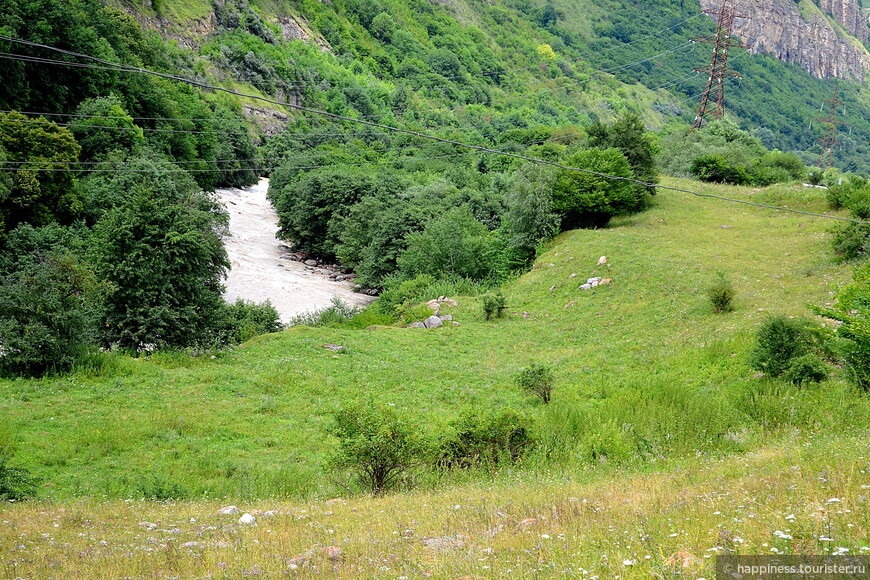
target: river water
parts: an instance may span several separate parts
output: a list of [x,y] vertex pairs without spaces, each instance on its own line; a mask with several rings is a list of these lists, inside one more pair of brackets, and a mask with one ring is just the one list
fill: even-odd
[[328,307],[335,296],[352,305],[365,305],[372,301],[371,297],[353,292],[350,283],[331,281],[325,276],[311,272],[301,263],[279,258],[287,251],[281,248],[282,242],[275,237],[278,227],[278,216],[267,197],[269,179],[261,179],[257,185],[242,189],[230,188],[217,190],[218,198],[228,210],[230,218],[230,235],[224,241],[232,265],[226,283],[225,299],[232,302],[239,298],[261,303],[268,298],[278,311],[282,321],[286,323],[296,315]]

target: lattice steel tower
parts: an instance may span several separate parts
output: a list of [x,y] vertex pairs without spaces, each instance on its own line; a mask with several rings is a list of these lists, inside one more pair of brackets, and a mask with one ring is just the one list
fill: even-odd
[[699,107],[692,126],[692,130],[699,129],[708,117],[719,119],[724,118],[725,104],[724,82],[726,77],[741,77],[738,73],[728,68],[727,63],[729,52],[732,47],[747,48],[740,40],[732,37],[733,26],[736,18],[750,18],[745,15],[736,14],[735,10],[730,1],[725,0],[718,11],[710,10],[703,11],[717,17],[717,30],[716,35],[693,39],[697,42],[709,43],[714,45],[714,51],[709,69],[697,68],[693,70],[700,72],[709,72],[708,82],[702,95]]
[[822,138],[817,141],[821,148],[819,160],[819,166],[823,168],[829,168],[833,166],[833,156],[835,147],[839,144],[836,138],[838,125],[843,124],[837,117],[837,106],[844,104],[839,98],[839,85],[835,86],[833,98],[827,101],[829,108],[827,116],[815,120],[821,123],[825,126],[825,132]]

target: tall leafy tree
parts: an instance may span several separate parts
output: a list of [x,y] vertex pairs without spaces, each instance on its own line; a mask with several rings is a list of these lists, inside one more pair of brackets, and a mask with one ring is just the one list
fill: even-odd
[[112,286],[105,298],[102,313],[103,342],[131,350],[210,344],[223,307],[222,281],[230,264],[220,237],[229,219],[219,204],[200,192],[191,179],[182,174],[175,176],[179,184],[173,192],[154,186],[147,175],[134,185],[130,194],[121,204],[109,210],[95,227],[93,250],[98,274]]
[[39,226],[55,222],[68,223],[81,214],[83,208],[75,177],[69,164],[77,162],[80,148],[70,131],[42,118],[32,119],[18,113],[0,114],[0,149],[6,150],[6,160],[12,176],[5,198],[0,195],[0,220],[8,231],[23,222]]

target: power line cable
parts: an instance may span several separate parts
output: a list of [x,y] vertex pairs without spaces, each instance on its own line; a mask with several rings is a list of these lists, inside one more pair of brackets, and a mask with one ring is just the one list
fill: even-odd
[[262,96],[248,94],[171,74],[153,71],[139,67],[117,64],[97,57],[29,41],[0,35],[0,39],[29,46],[36,47],[90,60],[112,66],[116,66],[125,71],[152,75],[184,83],[204,89],[224,92],[238,96],[262,101],[311,114],[360,124],[398,133],[410,135],[423,139],[449,144],[477,151],[515,158],[532,163],[556,167],[564,170],[584,173],[615,181],[623,181],[643,186],[685,193],[697,196],[784,212],[854,223],[869,223],[862,220],[816,213],[736,199],[679,188],[650,183],[627,177],[615,176],[592,170],[564,165],[560,163],[476,145],[469,144],[416,131],[394,127],[361,119],[354,118],[267,98]]

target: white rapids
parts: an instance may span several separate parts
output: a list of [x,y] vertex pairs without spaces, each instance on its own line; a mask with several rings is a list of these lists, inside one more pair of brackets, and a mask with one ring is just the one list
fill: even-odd
[[232,266],[225,284],[225,300],[232,302],[239,298],[256,302],[270,300],[277,310],[283,323],[287,323],[296,315],[328,307],[336,297],[349,304],[364,305],[373,301],[371,297],[353,292],[350,283],[330,281],[327,277],[308,271],[302,263],[279,258],[286,251],[281,248],[282,242],[275,237],[279,226],[277,213],[267,198],[269,180],[264,178],[252,187],[242,189],[230,188],[217,190],[218,199],[226,208],[230,217],[229,227],[230,235],[223,240]]

